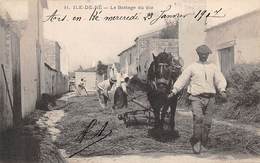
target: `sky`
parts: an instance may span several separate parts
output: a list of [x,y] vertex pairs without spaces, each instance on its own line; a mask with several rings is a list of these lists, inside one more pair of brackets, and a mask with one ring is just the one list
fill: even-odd
[[[48,9],[44,9],[44,15],[43,20],[45,20],[57,9],[60,16],[67,15],[69,21],[61,22],[44,22],[44,35],[46,39],[57,40],[61,46],[61,67],[63,71],[69,71],[74,70],[79,67],[79,65],[83,66],[84,68],[93,66],[99,59],[105,63],[111,63],[119,59],[117,55],[121,52],[135,43],[134,39],[140,35],[159,30],[165,26],[165,20],[158,20],[155,24],[151,25],[146,21],[121,21],[107,22],[101,21],[95,22],[87,21],[94,9],[71,9],[74,5],[102,5],[102,7],[119,6],[117,5],[125,6],[125,5],[134,7],[143,6],[149,6],[154,8],[152,9],[135,10],[125,9],[116,10],[114,9],[104,9],[101,15],[102,18],[106,15],[132,15],[137,12],[142,15],[150,12],[151,11],[158,15],[160,11],[168,8],[171,3],[172,7],[169,14],[180,12],[181,13],[186,13],[191,8],[196,5],[206,4],[208,10],[211,11],[222,8],[222,12],[226,15],[224,18],[212,18],[208,20],[208,27],[218,24],[256,9],[260,7],[260,0],[174,0],[109,0],[48,0]],[[17,19],[26,19],[27,13],[25,0],[0,0],[0,5],[1,5],[8,9],[12,18]],[[71,21],[72,16],[81,16],[83,20],[79,22]],[[69,6],[70,9],[64,9],[64,6]]]
[[[105,63],[111,63],[118,60],[118,54],[122,51],[134,44],[134,39],[140,35],[154,31],[160,29],[164,22],[160,22],[152,26],[148,24],[150,23],[140,21],[126,22],[111,22],[111,23],[100,21],[102,22],[93,22],[86,21],[82,22],[56,23],[51,22],[47,22],[44,27],[46,39],[47,38],[54,40],[58,40],[62,45],[64,52],[68,56],[70,69],[74,69],[81,65],[84,67],[88,67],[91,66],[99,60]],[[81,1],[73,2],[68,3],[68,1],[49,1],[49,10],[44,12],[47,14],[52,13],[56,9],[62,13],[70,15],[76,15],[89,17],[93,10],[62,10],[65,4],[69,5],[78,4],[88,4]],[[133,13],[136,11],[124,10],[119,10],[115,11],[111,10],[105,10],[106,14],[126,14]],[[103,2],[102,5],[110,6],[110,3]],[[138,6],[134,4],[128,6]],[[115,3],[111,3],[111,5],[115,5]]]

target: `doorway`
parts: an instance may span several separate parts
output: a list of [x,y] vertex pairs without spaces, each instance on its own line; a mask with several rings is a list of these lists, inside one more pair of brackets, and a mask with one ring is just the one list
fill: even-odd
[[230,46],[232,47],[229,47],[218,50],[219,53],[220,63],[222,73],[226,75],[231,68],[233,67],[234,63],[234,46]]

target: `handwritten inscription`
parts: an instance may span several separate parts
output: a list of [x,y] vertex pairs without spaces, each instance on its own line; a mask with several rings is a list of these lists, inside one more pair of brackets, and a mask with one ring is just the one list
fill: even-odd
[[146,15],[148,16],[144,17],[144,20],[148,20],[151,19],[150,24],[152,25],[156,23],[159,19],[163,19],[176,18],[184,18],[188,15],[191,15],[191,13],[185,14],[177,13],[173,14],[169,14],[166,12],[170,11],[171,7],[171,5],[169,5],[168,9],[162,10],[159,15],[160,16],[155,17],[157,16],[154,16],[155,14],[151,12]]
[[[58,10],[57,9],[51,14],[46,16],[46,18],[43,22],[59,22],[70,21],[74,22],[89,21],[95,22],[106,21],[136,21],[140,20],[145,21],[152,25],[156,23],[160,20],[164,19],[168,20],[177,21],[181,19],[184,19],[189,16],[193,16],[194,19],[198,21],[204,20],[208,21],[206,20],[210,17],[215,18],[221,18],[226,16],[223,12],[222,8],[213,11],[205,10],[200,10],[196,12],[186,13],[174,12],[173,8],[172,10],[172,5],[170,5],[165,9],[164,9],[159,12],[153,12],[151,6],[146,6],[145,8],[141,6],[136,7],[134,6],[110,6],[109,10],[122,9],[126,9],[130,10],[127,15],[117,14],[111,15],[106,13],[106,10],[108,10],[108,7],[103,7],[99,5],[94,7],[91,11],[92,6],[73,6],[74,10],[76,8],[85,8],[90,10],[91,12],[90,12],[89,16],[85,15],[84,16],[64,15],[60,14]],[[112,12],[115,13],[119,13],[117,12]],[[148,10],[148,12],[144,11]]]
[[83,140],[94,140],[94,141],[81,149],[77,151],[68,157],[70,158],[80,153],[86,149],[97,143],[101,141],[112,134],[112,130],[109,130],[106,134],[105,131],[107,127],[109,122],[108,121],[104,123],[104,125],[99,129],[93,132],[92,130],[97,124],[97,119],[93,119],[85,128],[86,129],[82,130],[76,138],[76,142],[77,141],[82,144]]
[[200,21],[204,16],[206,19],[206,21],[208,17],[212,17],[219,18],[227,16],[225,14],[221,14],[222,8],[221,8],[217,10],[216,10],[212,12],[211,12],[207,10],[199,10],[194,17],[197,21]]
[[45,16],[48,18],[42,22],[45,22],[50,21],[51,22],[55,22],[56,21],[61,22],[66,20],[67,16],[68,15],[62,15],[58,14],[58,10],[57,9],[50,15]]
[[97,8],[95,8],[91,15],[89,19],[89,21],[99,21],[99,19],[100,21],[99,16],[102,12],[102,10],[98,11],[95,9]]

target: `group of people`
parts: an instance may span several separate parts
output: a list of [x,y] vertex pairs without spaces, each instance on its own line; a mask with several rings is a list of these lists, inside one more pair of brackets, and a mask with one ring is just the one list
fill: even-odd
[[[127,107],[127,96],[128,94],[127,89],[127,85],[129,80],[129,76],[126,74],[122,74],[118,77],[114,75],[112,76],[108,79],[101,82],[97,84],[97,92],[99,99],[100,104],[102,108],[107,108],[108,102],[110,99],[109,95],[109,91],[111,90],[113,86],[117,84],[117,86],[122,88],[123,92],[124,100]],[[114,106],[116,102],[114,98]]]
[[[214,109],[215,99],[215,94],[219,93],[223,100],[227,99],[225,90],[226,90],[227,83],[224,76],[218,68],[212,63],[208,62],[208,56],[213,53],[210,48],[206,45],[202,45],[196,48],[196,52],[199,58],[198,61],[192,64],[185,69],[174,84],[171,93],[169,94],[169,98],[175,95],[183,89],[187,84],[188,86],[187,91],[189,95],[189,99],[191,103],[192,108],[193,120],[193,134],[190,140],[192,147],[194,153],[200,153],[202,148],[207,148],[209,132],[210,132],[212,121],[212,113]],[[107,102],[109,98],[108,92],[116,81],[113,77],[98,84],[98,93],[101,104],[104,104],[103,107],[107,107]]]

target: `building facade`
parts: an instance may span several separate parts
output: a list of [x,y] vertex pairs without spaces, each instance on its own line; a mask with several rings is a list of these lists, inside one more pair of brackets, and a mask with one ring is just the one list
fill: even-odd
[[[1,48],[0,55],[0,132],[9,128],[18,120],[21,115],[21,100],[20,102],[21,97],[20,76],[20,62],[19,58],[20,56],[19,47],[19,43],[20,39],[18,34],[14,32],[14,31],[9,25],[7,20],[0,15],[0,50]],[[18,96],[18,99],[14,98]]]
[[43,64],[42,59],[43,31],[42,16],[43,8],[47,8],[47,0],[28,0],[26,1],[21,1],[23,10],[27,11],[26,19],[22,21],[13,16],[8,13],[13,9],[5,6],[6,3],[12,3],[9,6],[15,5],[15,1],[3,1],[2,6],[0,6],[0,20],[1,24],[0,29],[0,41],[1,51],[0,55],[1,61],[1,75],[0,73],[1,82],[0,86],[1,92],[0,98],[1,114],[0,120],[1,122],[0,131],[12,126],[14,123],[18,123],[21,119],[27,115],[35,109],[36,102],[41,93],[41,81],[43,78],[41,77],[43,69],[42,68]]
[[43,67],[44,67],[42,51],[43,51],[43,23],[42,19],[43,13],[43,9],[47,7],[47,0],[28,0],[28,15],[26,27],[21,33],[22,33],[20,44],[21,60],[21,77],[22,99],[22,116],[24,117],[35,109],[37,99],[41,96],[41,83],[43,83]]
[[131,76],[135,74],[137,74],[138,59],[137,46],[135,45],[132,46],[122,52],[118,55],[119,57],[119,61],[122,74],[123,73],[125,73]]
[[[178,42],[179,50],[179,54],[182,59],[183,59],[184,63],[184,68],[185,68],[197,60],[198,60],[195,49],[202,44],[205,44],[205,40],[206,34],[205,29],[206,31],[206,22],[205,17],[203,17],[199,20],[194,18],[195,17],[191,15],[179,20],[179,44]],[[183,7],[182,11],[184,11],[187,13],[197,13],[201,10],[203,10],[207,9],[207,5],[206,0],[193,0],[192,2],[189,0],[183,0],[182,3],[183,3]]]
[[[91,71],[89,72],[75,72],[75,86],[78,87],[78,85],[82,82],[83,82],[85,87],[86,91],[96,91],[96,71]],[[84,79],[83,80],[83,81],[80,80]]]
[[150,65],[153,60],[152,53],[156,56],[160,53],[165,51],[170,53],[173,55],[179,55],[178,52],[178,24],[174,24],[176,25],[169,26],[157,31],[139,36],[135,39],[135,45],[132,46],[125,50],[119,54],[120,59],[121,72],[126,73],[131,76],[136,75],[141,79],[145,80],[147,75],[148,69]]
[[55,69],[54,69],[47,64],[45,62],[44,67],[44,83],[41,84],[45,85],[45,87],[43,91],[43,93],[48,94],[52,96],[61,95],[69,91],[69,89],[68,76],[65,75]]
[[221,68],[222,72],[226,73],[231,69],[234,64],[249,63],[255,63],[260,62],[260,23],[259,21],[260,17],[260,10],[256,10],[247,14],[237,17],[228,21],[212,27],[206,30],[207,33],[206,38],[207,43],[213,51],[212,60],[214,62]]
[[55,70],[60,71],[60,52],[61,48],[58,42],[56,41],[46,40],[45,38],[44,43],[44,62],[46,63],[54,69],[57,69]]

